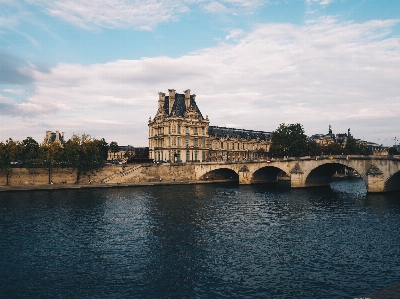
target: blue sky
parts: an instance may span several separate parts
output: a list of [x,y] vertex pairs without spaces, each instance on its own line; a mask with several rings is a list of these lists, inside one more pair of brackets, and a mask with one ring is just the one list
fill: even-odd
[[21,140],[30,135],[41,143],[47,130],[64,131],[66,136],[86,133],[94,137],[139,146],[147,145],[147,121],[157,110],[158,91],[166,92],[172,88],[181,93],[186,89],[191,89],[203,114],[209,116],[212,125],[269,131],[276,129],[280,123],[303,123],[307,135],[326,133],[330,124],[334,133],[344,133],[349,127],[355,137],[389,145],[393,144],[392,137],[400,138],[400,1],[297,0],[293,1],[222,0],[218,1],[194,0],[123,0],[101,1],[0,0],[0,140],[4,141],[10,137]]

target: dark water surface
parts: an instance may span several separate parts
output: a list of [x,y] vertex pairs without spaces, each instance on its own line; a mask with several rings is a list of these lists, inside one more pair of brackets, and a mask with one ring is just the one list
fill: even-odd
[[0,298],[353,298],[400,281],[400,194],[366,194],[362,180],[336,182],[331,184],[332,189],[291,189],[261,186],[216,185],[185,185],[106,189],[83,189],[0,193]]

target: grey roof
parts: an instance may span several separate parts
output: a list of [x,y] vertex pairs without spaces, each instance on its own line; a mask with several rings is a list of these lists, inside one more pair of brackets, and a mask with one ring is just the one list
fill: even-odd
[[240,129],[222,127],[214,126],[209,126],[209,131],[208,129],[209,136],[226,137],[229,135],[230,138],[237,138],[238,135],[240,139],[245,139],[248,137],[251,139],[255,139],[259,138],[261,140],[269,140],[271,136],[270,132],[257,131]]
[[[172,116],[174,114],[177,116],[183,117],[186,110],[185,99],[185,94],[180,94],[176,93],[175,96],[175,101],[170,114],[169,111],[169,96],[165,96],[164,108],[163,106],[166,115]],[[199,119],[204,119],[196,103],[194,95],[190,95],[190,104],[199,114]]]

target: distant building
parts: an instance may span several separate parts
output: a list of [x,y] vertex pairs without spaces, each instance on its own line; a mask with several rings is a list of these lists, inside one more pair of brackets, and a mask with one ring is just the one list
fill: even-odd
[[[328,134],[315,134],[310,137],[311,140],[322,146],[326,146],[330,144],[334,144],[335,143],[340,145],[344,148],[350,135],[351,136],[349,128],[347,133],[343,133],[333,134],[331,126],[329,126],[329,130]],[[372,155],[377,156],[387,156],[389,148],[379,144],[362,140],[360,139],[355,139],[356,144],[360,144],[367,147],[371,149]]]
[[43,142],[43,145],[49,145],[55,143],[62,145],[65,143],[64,137],[64,133],[63,131],[60,135],[59,131],[56,131],[55,133],[51,131],[46,131],[46,135]]
[[126,162],[129,158],[129,157],[133,155],[134,151],[134,147],[130,145],[126,146],[118,146],[118,150],[117,152],[113,152],[110,150],[108,151],[108,155],[107,160],[110,161],[117,161]]
[[191,95],[189,90],[184,91],[184,94],[177,94],[174,89],[170,89],[168,97],[163,92],[159,92],[158,109],[154,118],[149,118],[149,158],[158,161],[182,162],[203,161],[239,161],[251,159],[260,159],[266,156],[270,145],[270,133],[266,132],[237,129],[213,126],[209,126],[209,122],[208,115],[204,118],[195,100],[196,95]]
[[119,146],[119,150],[117,152],[113,152],[109,149],[108,154],[107,160],[110,161],[119,161],[123,163],[125,163],[129,160],[148,158],[148,147],[134,147],[130,145],[126,146]]

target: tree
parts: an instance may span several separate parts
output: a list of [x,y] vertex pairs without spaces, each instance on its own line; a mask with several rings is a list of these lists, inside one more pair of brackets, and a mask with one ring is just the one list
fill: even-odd
[[39,157],[39,145],[32,137],[28,137],[22,141],[22,144],[24,148],[23,154],[23,158],[22,158],[27,168],[28,167],[33,167],[37,165]]
[[96,168],[101,166],[103,161],[103,154],[100,149],[97,141],[92,139],[89,135],[84,134],[80,137],[79,135],[73,135],[64,145],[64,159],[68,165],[77,170],[77,177],[76,182],[78,183],[81,175],[86,173]]
[[303,155],[306,149],[306,140],[307,136],[305,135],[304,130],[301,124],[293,124],[285,125],[284,123],[279,126],[277,130],[273,131],[271,135],[271,141],[270,154],[277,157],[290,156],[299,156]]
[[12,172],[12,167],[13,163],[18,163],[18,161],[22,159],[23,153],[23,146],[20,142],[12,140],[10,137],[5,143],[1,142],[0,143],[0,170],[5,174],[6,178],[6,185],[9,185],[9,179],[10,175]]
[[101,140],[94,139],[93,141],[95,142],[99,150],[101,157],[103,161],[107,160],[108,156],[108,144],[103,137]]
[[38,154],[38,164],[40,164],[48,169],[48,182],[50,185],[51,181],[51,176],[53,169],[55,166],[59,166],[63,161],[63,150],[62,146],[58,143],[53,143],[51,144],[46,145],[42,145],[39,147]]
[[361,143],[357,143],[356,138],[355,140],[353,136],[348,136],[345,147],[346,151],[347,149],[348,154],[361,155],[371,155],[372,153],[372,149]]
[[400,154],[398,151],[396,147],[390,147],[388,151],[389,155],[396,155]]
[[346,155],[350,153],[348,150],[349,149],[344,148],[338,143],[331,143],[327,145],[322,147],[322,154],[329,155],[340,155],[344,154]]

